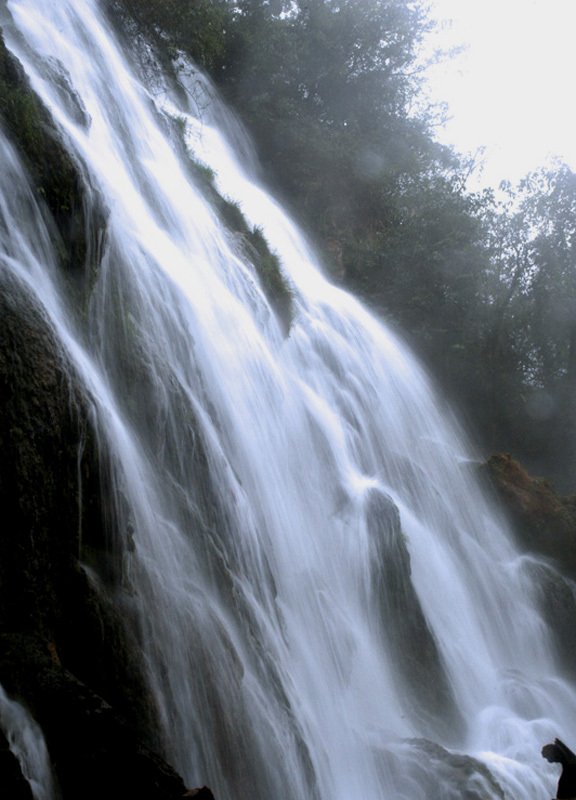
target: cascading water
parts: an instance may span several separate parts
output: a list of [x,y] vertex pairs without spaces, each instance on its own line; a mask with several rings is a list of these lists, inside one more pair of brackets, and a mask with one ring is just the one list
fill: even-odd
[[[111,497],[122,578],[115,595],[139,641],[167,755],[191,786],[209,782],[219,800],[243,797],[334,800],[349,798],[543,798],[551,795],[555,778],[539,754],[544,741],[576,731],[575,691],[560,678],[518,554],[463,465],[461,440],[411,353],[349,296],[325,281],[297,228],[237,162],[226,139],[225,114],[202,79],[192,88],[188,71],[181,71],[179,101],[166,90],[151,97],[131,72],[95,2],[9,0],[1,20],[7,42],[51,112],[107,221],[85,315],[68,308],[42,211],[36,207],[10,144],[2,143],[1,258],[5,269],[36,294],[94,405],[99,435],[112,466]],[[294,316],[288,337],[267,300],[252,265],[192,180],[169,138],[179,128],[191,153],[214,171],[219,192],[239,203],[249,225],[260,227],[292,285]],[[203,111],[196,111],[197,91],[204,93]]]
[[4,732],[10,748],[20,763],[22,774],[29,784],[34,800],[54,800],[55,792],[49,757],[45,742],[40,728],[24,707],[19,703],[9,698],[0,686],[0,729]]

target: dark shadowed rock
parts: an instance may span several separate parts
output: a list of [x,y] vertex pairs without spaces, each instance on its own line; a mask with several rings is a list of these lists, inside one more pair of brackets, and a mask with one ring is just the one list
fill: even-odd
[[[3,455],[0,465],[0,495],[5,521],[0,544],[0,682],[11,697],[24,703],[42,728],[64,800],[133,796],[162,800],[183,796],[187,788],[172,768],[149,746],[155,742],[154,711],[147,698],[138,649],[118,611],[95,587],[87,573],[99,570],[101,582],[113,579],[113,569],[108,563],[110,547],[104,522],[105,487],[101,479],[105,454],[99,453],[86,402],[46,319],[28,291],[5,274],[0,281],[0,444]],[[19,778],[9,751],[0,756],[15,783]],[[25,786],[18,789],[25,798]]]
[[37,635],[49,642],[60,660],[114,703],[133,706],[142,691],[142,680],[128,679],[128,675],[138,676],[134,648],[129,645],[122,620],[97,594],[81,562],[101,567],[106,562],[108,545],[104,522],[104,491],[101,480],[101,458],[85,401],[42,313],[25,289],[6,276],[0,282],[0,445],[3,457],[0,463],[0,494],[5,522],[0,544],[0,632],[19,632]]
[[576,558],[576,497],[559,495],[546,479],[532,477],[515,461],[507,454],[499,454],[491,457],[482,468],[484,475],[488,477],[492,487],[508,512],[518,545],[525,551],[536,556],[525,560],[523,567],[536,591],[542,613],[548,623],[553,634],[553,643],[559,663],[569,678],[576,679]]
[[542,756],[550,762],[562,764],[562,772],[558,784],[556,796],[557,800],[573,800],[576,796],[576,756],[560,739],[555,739],[554,743],[545,745],[542,750]]
[[42,640],[32,636],[0,634],[0,682],[13,697],[22,698],[41,727],[52,759],[64,798],[81,798],[85,800],[100,800],[104,797],[145,797],[151,800],[167,800],[183,796],[187,789],[180,777],[169,764],[141,741],[132,729],[107,702],[60,665]]
[[569,679],[576,680],[576,584],[563,576],[551,565],[534,560],[529,560],[524,564],[524,568],[536,590],[536,596],[545,619],[548,623],[553,634],[552,641],[559,664]]
[[[90,215],[83,196],[86,177],[80,165],[69,153],[47,109],[33,91],[21,66],[6,47],[0,29],[0,119],[7,134],[18,150],[27,167],[33,188],[48,206],[54,223],[50,230],[61,265],[68,273],[68,278],[82,284],[89,275],[85,275],[85,268],[91,260],[93,246],[105,222],[105,211],[94,203]],[[59,91],[67,94],[70,103],[78,106],[76,115],[82,116],[83,111],[66,75],[54,64],[46,63],[47,70],[60,73],[56,81]]]

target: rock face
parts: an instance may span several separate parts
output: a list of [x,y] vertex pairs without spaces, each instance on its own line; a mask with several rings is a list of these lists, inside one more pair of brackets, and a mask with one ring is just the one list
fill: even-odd
[[[106,551],[102,504],[104,495],[97,450],[84,402],[56,344],[50,328],[26,292],[8,279],[0,282],[0,441],[3,457],[0,461],[0,495],[5,521],[0,544],[0,682],[9,696],[24,702],[42,728],[64,799],[136,796],[162,799],[182,796],[187,789],[179,776],[148,745],[154,742],[153,715],[144,702],[146,695],[137,651],[118,615],[92,587],[84,563],[104,560]],[[0,754],[14,784],[14,796],[26,797],[26,789],[6,748]]]
[[367,521],[376,554],[373,582],[381,611],[380,620],[395,671],[396,679],[415,718],[434,735],[440,732],[446,741],[457,740],[464,728],[445,670],[437,643],[427,623],[419,600],[411,580],[410,556],[401,528],[398,509],[387,495],[375,491],[368,495],[366,514]]
[[133,730],[108,703],[58,663],[47,643],[38,637],[12,634],[0,635],[0,678],[4,686],[12,695],[25,698],[26,703],[43,730],[63,797],[96,800],[103,797],[138,796],[164,800],[183,796],[187,789],[182,780],[170,766],[139,739]]
[[382,762],[381,767],[388,775],[403,777],[407,788],[406,796],[411,796],[409,779],[405,778],[406,774],[414,778],[416,785],[427,785],[427,798],[441,798],[445,800],[505,800],[507,795],[484,763],[470,756],[451,752],[436,743],[426,739],[419,738],[400,741],[381,753]]
[[554,743],[545,745],[542,750],[542,756],[547,760],[553,763],[559,763],[562,767],[562,773],[559,780],[556,794],[557,800],[573,800],[576,794],[576,756],[560,739],[555,739]]
[[[114,575],[107,530],[106,453],[101,451],[91,422],[90,407],[49,323],[31,292],[4,267],[0,273],[0,502],[3,512],[3,529],[0,538],[0,682],[9,697],[23,703],[43,730],[62,800],[81,800],[135,796],[161,800],[183,796],[187,789],[182,780],[158,754],[154,710],[148,702],[143,668],[133,636],[108,598]],[[95,230],[105,219],[87,219],[82,200],[83,179],[63,148],[47,114],[29,88],[22,72],[4,47],[0,35],[0,121],[28,165],[34,189],[45,199],[53,220],[54,244],[69,290],[80,306],[83,288],[89,284]],[[30,787],[0,730],[0,762],[2,797],[31,798]],[[104,591],[97,590],[90,575],[97,574]]]
[[530,477],[508,454],[499,454],[491,457],[482,469],[509,514],[519,546],[528,553],[540,557],[527,560],[524,567],[538,594],[541,610],[554,635],[553,641],[559,661],[569,678],[576,680],[576,496],[560,496],[546,479]]
[[491,457],[484,468],[504,506],[508,509],[519,543],[527,550],[544,556],[552,560],[566,577],[576,579],[576,495],[568,496],[560,496],[548,480],[530,477],[509,454],[499,454]]

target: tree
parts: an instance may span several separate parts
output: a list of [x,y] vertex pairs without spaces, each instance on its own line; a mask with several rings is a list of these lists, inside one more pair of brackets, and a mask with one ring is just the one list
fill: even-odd
[[493,230],[500,247],[500,280],[504,289],[499,299],[499,309],[495,327],[498,333],[505,327],[504,315],[508,316],[508,327],[514,327],[514,317],[527,317],[530,323],[524,333],[523,373],[526,385],[536,388],[554,388],[568,398],[576,387],[576,175],[565,165],[561,164],[551,169],[543,169],[527,176],[511,194],[514,198],[514,209],[502,215]]
[[566,165],[558,164],[552,168],[542,169],[529,175],[515,188],[507,185],[508,202],[493,211],[488,227],[489,259],[486,272],[486,320],[482,369],[486,381],[490,383],[494,405],[499,407],[499,437],[505,429],[517,450],[528,457],[538,452],[543,467],[559,481],[576,474],[569,464],[573,461],[576,421],[575,391],[576,387],[576,176]]
[[109,14],[122,23],[131,41],[135,35],[142,37],[152,45],[164,64],[168,66],[172,58],[183,52],[193,59],[201,68],[212,73],[221,69],[226,57],[226,32],[233,16],[235,5],[232,0],[104,0],[104,4]]
[[414,70],[416,48],[427,27],[420,5],[402,0],[350,0],[341,3],[334,0],[297,0],[284,8],[267,3],[241,0],[229,33],[228,62],[218,77],[228,99],[241,113],[255,139],[267,173],[275,175],[277,188],[300,211],[303,218],[315,220],[313,233],[325,242],[343,228],[350,230],[376,217],[375,185],[416,167],[430,141],[424,122],[411,117],[408,110],[416,88]]
[[560,386],[567,403],[576,389],[576,175],[564,164],[553,170],[543,170],[527,177],[521,186],[522,196],[521,212],[533,232],[531,243],[531,291],[534,316],[534,347],[539,350],[537,381]]

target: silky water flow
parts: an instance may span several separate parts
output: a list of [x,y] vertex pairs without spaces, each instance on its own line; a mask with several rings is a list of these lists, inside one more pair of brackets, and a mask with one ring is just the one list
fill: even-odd
[[[102,447],[112,465],[111,503],[123,578],[115,593],[128,625],[137,630],[166,755],[190,785],[210,784],[218,800],[247,797],[289,800],[426,800],[550,798],[556,773],[540,756],[541,745],[557,735],[574,742],[576,714],[575,690],[559,677],[547,629],[537,609],[528,572],[502,522],[475,483],[457,423],[441,403],[409,349],[348,295],[325,280],[306,241],[280,206],[253,181],[250,148],[237,124],[196,69],[180,62],[178,87],[129,67],[96,2],[9,0],[0,16],[6,40],[50,112],[85,176],[85,201],[105,210],[106,230],[97,255],[87,313],[79,316],[68,307],[45,219],[10,142],[1,144],[0,253],[2,269],[41,304],[93,406]],[[196,186],[175,137],[183,137],[188,157],[211,168],[219,192],[239,205],[250,227],[261,229],[292,290],[293,316],[288,332],[265,297],[253,265]]]
[[6,737],[9,747],[18,760],[23,778],[28,782],[34,800],[55,800],[55,789],[49,757],[44,737],[40,728],[23,705],[7,696],[2,687],[0,687],[0,728]]

